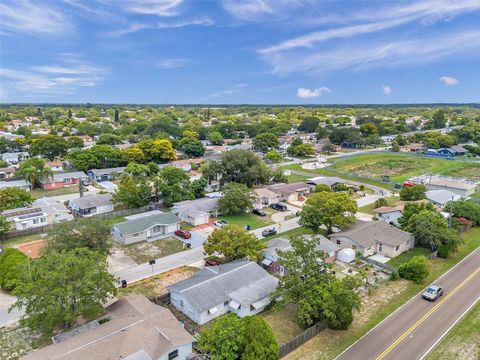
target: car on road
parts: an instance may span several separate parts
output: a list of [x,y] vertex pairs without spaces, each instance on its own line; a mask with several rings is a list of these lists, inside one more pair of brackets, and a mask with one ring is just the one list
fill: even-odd
[[277,231],[274,227],[272,228],[263,230],[262,232],[262,236],[265,237],[271,236],[276,234],[277,232]]
[[253,209],[252,212],[253,214],[263,217],[267,216],[266,215],[265,211],[261,209]]
[[220,262],[214,259],[207,259],[209,260],[205,260],[205,266],[215,266],[220,265]]
[[186,230],[176,230],[173,234],[184,239],[188,239],[192,236],[190,232]]
[[283,212],[287,211],[287,206],[283,204],[279,203],[272,203],[274,204],[270,204],[270,208],[271,208],[275,210]]
[[221,221],[217,221],[214,223],[214,227],[215,226],[220,228],[228,224],[228,222],[223,220],[219,220]]
[[439,297],[443,295],[443,288],[437,285],[430,285],[423,293],[422,295],[423,299],[430,301],[436,301]]

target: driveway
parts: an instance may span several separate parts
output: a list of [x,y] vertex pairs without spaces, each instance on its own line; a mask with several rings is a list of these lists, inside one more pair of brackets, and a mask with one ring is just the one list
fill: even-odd
[[359,198],[356,199],[356,200],[358,207],[361,207],[372,204],[373,203],[381,197],[382,196],[376,195],[366,195],[366,196]]
[[263,230],[274,228],[277,230],[277,233],[280,233],[300,227],[299,223],[298,222],[300,218],[296,217],[294,218],[277,223],[267,226],[250,231],[253,234],[259,238],[263,238],[262,233]]
[[191,234],[191,238],[187,239],[184,239],[180,237],[176,236],[174,237],[180,240],[186,244],[190,243],[192,248],[194,248],[201,247],[206,239],[206,237],[202,235],[197,232],[193,232],[192,230]]
[[112,273],[125,269],[132,267],[137,265],[133,260],[124,253],[123,249],[116,247],[118,248],[113,248],[111,254],[107,257],[108,267],[108,271]]
[[9,295],[0,290],[0,328],[5,326],[14,324],[18,322],[21,317],[24,313],[24,309],[20,310],[17,309],[13,310],[9,313],[8,310],[13,303],[15,303],[17,299],[16,297]]

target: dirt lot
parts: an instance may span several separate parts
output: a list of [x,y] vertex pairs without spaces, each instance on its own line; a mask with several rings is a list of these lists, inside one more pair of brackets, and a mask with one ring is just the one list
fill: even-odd
[[151,299],[157,296],[165,294],[167,291],[165,287],[190,277],[199,270],[196,268],[184,266],[141,281],[130,284],[127,288],[118,290],[118,297],[122,297],[131,294],[142,294]]
[[130,258],[138,264],[141,264],[147,262],[152,259],[160,258],[166,256],[185,250],[183,242],[173,237],[169,237],[152,242],[143,241],[141,242],[128,245],[122,247],[123,252]]
[[399,280],[394,282],[389,282],[372,291],[372,293],[362,299],[362,307],[360,311],[355,314],[353,322],[347,331],[335,331],[327,329],[285,357],[286,360],[317,360],[322,359],[329,360],[335,358],[341,350],[346,347],[345,343],[351,342],[351,336],[359,332],[360,329],[366,325],[368,321],[374,317],[377,309],[381,308],[388,304],[390,299],[403,292],[408,285],[408,281]]
[[274,311],[274,310],[269,311],[263,314],[262,315],[266,321],[270,324],[274,333],[279,344],[283,344],[289,341],[299,334],[304,330],[298,325],[296,315],[296,306],[293,304],[289,304],[283,309]]
[[32,351],[34,345],[39,339],[39,337],[33,335],[27,328],[11,327],[0,328],[0,360],[16,360]]
[[407,172],[416,171],[414,170],[422,169],[424,165],[422,162],[415,159],[397,159],[395,160],[382,160],[357,166],[346,167],[346,171],[347,170],[361,176],[372,177],[378,177],[382,175],[397,176]]

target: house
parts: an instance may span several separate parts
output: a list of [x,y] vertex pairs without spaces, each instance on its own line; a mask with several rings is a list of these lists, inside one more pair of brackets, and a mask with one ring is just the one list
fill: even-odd
[[68,206],[73,211],[77,214],[83,217],[87,217],[92,216],[98,214],[114,211],[114,205],[112,201],[112,193],[99,195],[95,194],[87,195],[83,197],[75,199],[69,201]]
[[114,177],[120,175],[124,172],[126,167],[114,167],[116,168],[96,169],[92,169],[88,171],[87,170],[87,175],[93,180],[99,182],[105,181],[109,181],[113,180]]
[[32,205],[41,209],[43,213],[47,214],[47,224],[53,224],[66,221],[70,221],[74,219],[74,218],[71,212],[64,204],[53,199],[48,197],[44,197],[36,200]]
[[173,204],[172,213],[178,216],[181,220],[186,222],[194,226],[200,225],[208,223],[210,217],[214,217],[218,216],[219,200],[218,198],[213,198],[206,197],[198,199],[182,201]]
[[259,189],[254,189],[254,191],[256,195],[256,199],[253,204],[254,208],[259,209],[261,209],[270,205],[274,203],[278,203],[280,201],[280,197],[279,194],[266,188],[257,188]]
[[0,168],[0,180],[5,180],[10,179],[13,177],[14,177],[16,170],[14,167],[6,167],[4,168]]
[[461,200],[464,198],[463,196],[453,192],[446,189],[439,189],[437,190],[430,190],[426,192],[426,199],[433,203],[433,204],[443,208],[448,202]]
[[438,175],[430,175],[426,174],[420,176],[414,177],[408,180],[409,183],[418,184],[424,184],[427,188],[427,190],[434,190],[445,189],[465,197],[471,196],[476,190],[480,182],[472,180],[461,178],[457,178]]
[[141,360],[153,359],[160,360],[187,360],[192,352],[192,344],[195,340],[183,327],[168,309],[150,302],[144,295],[129,295],[118,300],[106,308],[108,321],[102,323],[95,321],[87,324],[79,329],[73,329],[71,332],[54,337],[54,344],[35,351],[25,356],[24,360],[42,360],[46,359],[69,360],[101,359],[110,360],[118,359]]
[[322,184],[327,185],[332,189],[336,189],[337,184],[342,184],[347,183],[349,182],[345,180],[337,177],[325,177],[319,176],[321,177],[316,177],[308,179],[306,182],[306,184],[314,186]]
[[28,159],[30,157],[29,156],[28,152],[7,152],[0,155],[0,159],[6,162],[11,165],[15,165],[24,160]]
[[203,158],[197,158],[193,159],[178,160],[170,162],[167,164],[183,170],[187,172],[191,170],[192,168],[192,164],[197,164],[197,165],[201,164],[204,160]]
[[309,194],[313,191],[313,186],[308,185],[303,182],[298,182],[296,183],[287,184],[281,183],[272,185],[267,187],[270,190],[278,194],[280,201],[288,202],[301,200],[298,198]]
[[[282,277],[285,273],[285,268],[278,263],[278,250],[285,251],[289,251],[293,249],[289,239],[285,238],[275,238],[277,239],[270,240],[267,245],[267,249],[263,253],[263,259],[261,262],[261,266],[265,268],[268,272],[278,274]],[[315,235],[318,241],[317,243],[316,250],[323,251],[326,257],[323,261],[326,263],[331,263],[335,261],[337,252],[340,250],[340,247],[322,235]],[[305,235],[302,237],[309,239],[312,235]]]
[[9,188],[18,188],[22,189],[26,191],[31,191],[32,186],[31,185],[28,181],[21,179],[23,180],[4,181],[0,181],[0,189]]
[[378,253],[388,257],[392,258],[414,247],[414,238],[412,234],[401,230],[391,225],[384,221],[370,221],[372,222],[357,221],[357,223],[348,229],[330,235],[330,239],[342,248],[351,248],[357,252],[359,252],[364,256],[369,256]]
[[438,150],[437,153],[442,154],[443,154],[446,156],[459,156],[466,155],[468,152],[468,150],[463,147],[459,145],[455,145],[448,148],[443,148]]
[[412,143],[402,146],[398,147],[400,148],[400,152],[421,152],[426,150],[425,145],[422,143]]
[[46,163],[45,161],[45,166],[46,166],[52,170],[54,172],[62,172],[63,170],[63,163],[60,161],[47,161]]
[[52,175],[54,176],[44,179],[40,180],[40,185],[42,189],[48,190],[62,188],[68,186],[74,186],[79,184],[79,182],[85,179],[88,179],[88,176],[83,172],[70,172],[66,173],[57,173]]
[[181,219],[171,213],[160,213],[134,219],[115,224],[112,228],[111,232],[115,240],[124,245],[147,240],[152,240],[173,235],[176,230],[180,229],[180,225]]
[[13,228],[18,231],[30,229],[47,225],[47,216],[40,208],[36,207],[24,207],[8,210],[3,211],[2,215],[7,221],[11,223]]
[[243,260],[205,268],[196,273],[190,278],[179,282],[167,287],[170,295],[172,305],[182,312],[196,323],[201,325],[227,312],[232,312],[241,317],[252,315],[261,312],[270,302],[270,295],[277,287],[278,279],[271,275],[256,263]]
[[402,215],[402,213],[404,209],[404,205],[403,203],[395,206],[384,206],[374,209],[374,211],[378,220],[387,222],[387,223],[395,226],[399,226],[398,220]]

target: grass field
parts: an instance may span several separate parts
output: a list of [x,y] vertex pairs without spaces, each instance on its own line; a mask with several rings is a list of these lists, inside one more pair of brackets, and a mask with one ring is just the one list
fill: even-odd
[[312,177],[296,174],[292,174],[288,176],[287,177],[288,184],[289,183],[303,182]]
[[451,331],[447,335],[434,349],[426,358],[428,360],[434,360],[438,359],[447,360],[453,360],[480,359],[480,303],[477,303]]
[[[359,212],[372,215],[376,215],[376,214],[373,210],[376,208],[375,203],[374,203],[358,208],[358,212]],[[399,202],[399,197],[387,197],[389,198],[385,198],[388,204],[388,206],[393,206],[398,200]]]
[[388,260],[388,265],[390,265],[398,268],[401,264],[409,260],[413,257],[422,255],[423,256],[428,256],[431,252],[430,250],[425,248],[419,247],[417,247],[409,250],[393,258],[389,261]]
[[[413,296],[420,292],[424,287],[432,282],[451,268],[474,250],[480,246],[480,228],[473,228],[462,236],[464,242],[459,248],[457,252],[447,259],[438,258],[431,261],[430,275],[423,282],[418,284],[401,280],[395,281],[391,281],[373,291],[371,298],[374,303],[379,299],[378,293],[390,295],[387,302],[381,302],[380,306],[373,306],[371,301],[368,302],[369,305],[363,307],[360,313],[361,317],[357,314],[352,324],[348,330],[344,331],[337,331],[327,330],[322,332],[311,340],[284,358],[287,360],[333,359],[354,342],[379,323],[395,310],[406,302]],[[363,312],[367,312],[366,316]]]
[[271,209],[264,209],[268,216],[262,217],[258,216],[251,213],[247,213],[243,214],[226,216],[220,216],[218,220],[224,220],[231,224],[237,225],[243,228],[247,225],[250,225],[251,229],[255,229],[269,225],[274,223],[271,219],[271,215],[273,212],[268,211]]

